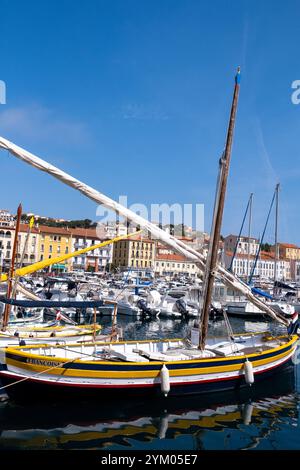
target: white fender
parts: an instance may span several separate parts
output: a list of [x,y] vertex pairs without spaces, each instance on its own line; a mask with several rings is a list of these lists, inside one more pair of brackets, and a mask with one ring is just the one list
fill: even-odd
[[161,385],[161,390],[165,397],[167,396],[170,390],[169,369],[168,371],[167,367],[164,364],[160,371]]
[[244,365],[245,380],[247,384],[251,385],[254,383],[254,379],[253,366],[251,362],[246,359],[246,361]]

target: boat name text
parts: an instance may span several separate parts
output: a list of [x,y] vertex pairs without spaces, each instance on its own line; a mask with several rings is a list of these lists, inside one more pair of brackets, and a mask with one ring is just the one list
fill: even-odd
[[44,360],[29,358],[28,357],[26,362],[29,364],[38,365],[40,365],[50,367],[56,367],[60,365],[61,363],[62,362],[52,361]]

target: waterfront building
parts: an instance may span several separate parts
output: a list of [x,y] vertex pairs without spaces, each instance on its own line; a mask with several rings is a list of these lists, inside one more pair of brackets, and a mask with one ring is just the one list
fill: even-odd
[[[29,224],[20,224],[20,228],[18,236],[18,240],[16,260],[16,267],[23,267],[36,262],[39,261],[39,254],[38,250],[39,242],[39,232],[37,228],[33,226],[29,232]],[[13,228],[13,241],[15,236],[15,228]]]
[[[280,258],[281,257],[286,258],[292,260],[300,260],[300,249],[297,245],[285,243],[279,243],[278,245]],[[275,251],[275,249],[273,246],[273,251]]]
[[[254,276],[263,279],[274,279],[275,267],[275,257],[273,252],[261,252],[254,272]],[[255,255],[250,255],[250,257],[246,254],[237,253],[233,262],[232,270],[234,274],[242,278],[247,278],[252,271],[255,260]],[[291,261],[285,258],[280,258],[277,262],[277,280],[291,280]],[[228,269],[231,263],[233,253],[228,251],[224,253],[224,258],[225,268]]]
[[[72,250],[72,234],[69,228],[56,227],[52,227],[43,225],[39,225],[38,228],[39,235],[38,246],[38,258],[40,261],[53,258],[58,257],[62,255],[70,253]],[[68,271],[72,270],[72,258],[66,261],[57,265],[54,264],[49,270]]]
[[14,227],[15,225],[15,218],[8,210],[0,209],[0,226],[3,227]]
[[[250,255],[254,255],[257,253],[259,246],[259,240],[255,238],[251,237],[249,240],[248,237],[242,236],[239,239],[237,249],[237,253],[242,254],[246,254],[250,253]],[[238,237],[238,235],[235,235],[231,234],[224,238],[224,248],[225,252],[234,252],[237,243]]]
[[[20,228],[18,237],[18,241],[16,259],[16,268],[22,267],[34,263],[38,261],[38,238],[39,234],[37,229],[33,227],[28,235],[28,224],[20,224]],[[15,237],[15,226],[7,222],[9,225],[0,225],[0,267],[2,271],[8,271],[11,263],[13,246]]]
[[1,223],[0,226],[0,269],[3,271],[7,271],[9,268],[12,254],[12,250],[14,237],[14,227],[10,227]]
[[[101,248],[97,248],[87,253],[73,258],[73,270],[79,270],[95,272],[104,272],[108,270],[112,260],[112,246],[111,244]],[[81,228],[72,229],[72,251],[76,251],[88,247],[99,244],[104,240],[99,238],[99,234],[96,228],[87,229]]]
[[160,253],[156,254],[155,261],[155,276],[172,276],[184,275],[192,277],[196,277],[197,273],[200,273],[199,269],[193,261],[187,259],[183,256],[178,254],[172,253],[164,253],[160,249]]
[[121,268],[123,270],[126,268],[143,268],[152,269],[154,268],[155,250],[155,241],[143,237],[139,235],[133,235],[128,239],[119,241],[113,244],[113,266]]

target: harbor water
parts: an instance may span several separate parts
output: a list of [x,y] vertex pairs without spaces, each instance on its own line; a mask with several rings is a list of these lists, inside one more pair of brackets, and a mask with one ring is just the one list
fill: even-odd
[[[110,400],[100,398],[93,401],[45,401],[42,396],[38,402],[34,402],[28,397],[17,403],[12,400],[0,402],[0,450],[63,450],[88,449],[117,451],[136,450],[240,450],[245,449],[268,450],[299,450],[300,434],[299,408],[300,400],[300,366],[296,365],[279,374],[277,378],[235,392],[214,394],[207,396],[196,395],[187,397],[152,399],[143,398]],[[170,319],[145,321],[133,321],[123,317],[118,323],[123,329],[125,339],[157,339],[165,337],[183,337],[190,326],[187,321]],[[235,332],[265,331],[276,327],[267,322],[255,322],[233,319],[231,324]],[[210,325],[210,335],[218,336],[225,333],[224,323],[220,321]],[[110,325],[110,319],[102,321],[104,332]]]

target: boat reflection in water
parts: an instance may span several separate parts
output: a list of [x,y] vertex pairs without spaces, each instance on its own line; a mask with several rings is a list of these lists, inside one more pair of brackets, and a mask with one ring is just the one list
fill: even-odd
[[297,394],[295,388],[295,373],[293,368],[287,368],[278,378],[268,383],[258,384],[243,390],[212,395],[208,399],[200,396],[150,400],[127,400],[83,402],[62,402],[54,404],[16,404],[10,401],[0,406],[1,428],[0,449],[100,449],[104,450],[157,449],[249,449],[296,448],[299,441],[297,401]]

